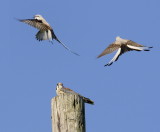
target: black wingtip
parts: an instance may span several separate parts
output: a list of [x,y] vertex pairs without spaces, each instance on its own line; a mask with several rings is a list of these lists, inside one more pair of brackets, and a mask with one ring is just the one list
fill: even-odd
[[104,66],[108,66],[112,65],[113,61],[112,63],[109,64],[109,63],[103,66],[106,67]]
[[97,57],[97,59],[101,57],[99,54]]
[[105,66],[104,64],[104,67],[109,66],[107,63]]
[[149,48],[149,49],[145,49],[144,51],[150,51],[150,49],[151,48],[154,48],[152,46],[147,48]]

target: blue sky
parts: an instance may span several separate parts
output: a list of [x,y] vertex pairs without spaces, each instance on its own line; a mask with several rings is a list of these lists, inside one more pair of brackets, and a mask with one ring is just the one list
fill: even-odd
[[[132,1],[124,0],[83,0],[79,1],[71,0],[28,0],[24,1],[20,0],[8,1],[4,1],[0,8],[2,21],[1,22],[1,35],[2,33],[0,48],[1,49],[0,56],[0,76],[1,80],[0,87],[0,102],[1,106],[0,113],[0,131],[3,132],[38,132],[51,131],[50,106],[50,102],[51,98],[56,96],[55,87],[58,82],[63,82],[65,86],[70,88],[83,95],[90,98],[96,102],[94,106],[86,104],[86,122],[87,132],[160,132],[160,108],[159,104],[160,96],[159,97],[160,89],[160,63],[159,59],[160,43],[160,7],[159,9],[160,1],[156,0],[136,0]],[[99,59],[95,59],[108,45],[114,41],[116,36],[120,36],[123,38],[130,39],[141,44],[155,47],[149,52],[129,52],[119,58],[120,59],[108,68],[103,65],[110,61],[114,54],[107,55]],[[25,24],[18,22],[15,18],[25,19],[30,18],[37,14],[41,14],[52,26],[58,38],[69,47],[81,55],[78,57],[64,49],[58,42],[54,41],[54,46],[47,41],[39,42],[34,38],[37,30]]]

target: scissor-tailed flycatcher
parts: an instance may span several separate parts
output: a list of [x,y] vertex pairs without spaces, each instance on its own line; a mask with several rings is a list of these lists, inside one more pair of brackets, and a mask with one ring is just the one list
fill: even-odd
[[66,93],[74,94],[78,95],[83,99],[85,103],[92,104],[94,104],[94,102],[88,98],[85,97],[80,95],[81,94],[79,94],[68,88],[65,88],[63,85],[63,83],[58,83],[56,88],[56,92],[58,96],[59,95]]
[[53,43],[52,40],[54,39],[64,46],[64,48],[65,48],[71,52],[77,55],[80,55],[74,52],[70,49],[57,38],[52,28],[46,20],[40,15],[36,15],[35,14],[34,19],[19,19],[20,22],[23,22],[28,24],[40,30],[38,32],[36,35],[36,39],[40,41],[44,40],[48,40],[52,43]]
[[126,52],[135,50],[136,51],[143,51],[141,50],[145,51],[149,51],[151,47],[147,47],[139,44],[131,40],[123,39],[118,36],[117,38],[116,36],[116,41],[109,45],[97,58],[98,58],[107,54],[114,52],[116,49],[117,51],[117,52],[110,62],[104,66],[110,66],[113,62],[118,60],[119,56]]

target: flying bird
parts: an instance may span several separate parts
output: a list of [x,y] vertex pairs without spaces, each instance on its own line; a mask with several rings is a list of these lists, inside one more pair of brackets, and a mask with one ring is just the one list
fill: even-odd
[[109,45],[97,58],[99,58],[107,54],[109,54],[117,50],[116,54],[115,55],[108,64],[107,64],[103,66],[108,66],[112,65],[112,63],[118,60],[119,56],[126,52],[135,50],[136,51],[150,51],[150,48],[153,48],[151,47],[144,46],[135,42],[131,40],[123,39],[118,36],[116,38],[116,41]]
[[85,103],[92,104],[94,104],[94,102],[88,98],[85,97],[80,95],[81,94],[79,94],[68,88],[65,88],[63,85],[63,83],[58,83],[56,87],[56,92],[58,96],[62,94],[67,93],[78,95],[83,99]]
[[59,42],[62,46],[71,52],[76,55],[80,55],[74,52],[70,49],[57,38],[52,28],[46,20],[40,15],[36,15],[35,14],[34,19],[17,19],[21,22],[23,22],[30,25],[31,26],[32,26],[38,29],[39,30],[36,35],[36,39],[40,41],[45,40],[49,40],[53,45],[53,41],[52,40],[54,39]]

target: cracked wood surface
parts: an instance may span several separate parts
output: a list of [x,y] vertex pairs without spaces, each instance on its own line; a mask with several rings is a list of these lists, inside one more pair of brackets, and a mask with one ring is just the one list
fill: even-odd
[[71,94],[62,94],[61,96],[57,96],[53,98],[52,97],[51,104],[51,110],[52,128],[52,132],[85,132],[85,107],[83,99],[77,95]]

